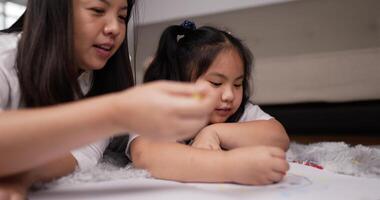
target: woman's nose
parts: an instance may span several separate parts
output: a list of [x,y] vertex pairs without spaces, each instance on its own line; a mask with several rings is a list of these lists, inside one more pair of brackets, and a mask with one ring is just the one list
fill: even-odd
[[104,33],[105,35],[116,36],[120,34],[122,23],[121,25],[117,18],[115,19],[114,17],[110,17],[106,22],[104,28]]

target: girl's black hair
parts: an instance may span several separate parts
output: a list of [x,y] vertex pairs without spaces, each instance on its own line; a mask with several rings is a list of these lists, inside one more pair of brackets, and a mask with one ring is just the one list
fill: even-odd
[[250,50],[237,38],[225,31],[207,26],[201,27],[197,29],[190,29],[182,25],[173,25],[165,29],[161,36],[155,57],[149,66],[144,76],[144,82],[148,82],[162,79],[187,82],[194,81],[204,74],[209,68],[219,53],[227,48],[236,50],[242,59],[244,68],[243,89],[243,96],[241,104],[236,112],[226,120],[228,122],[236,122],[240,119],[244,112],[246,103],[249,101],[250,93],[250,80],[253,60],[253,56]]
[[[86,95],[82,93],[77,79],[80,72],[75,67],[74,63],[73,12],[73,0],[28,0],[26,10],[20,18],[9,28],[1,31],[3,33],[22,33],[18,46],[16,61],[16,66],[21,90],[23,106],[28,107],[38,107],[73,101],[76,97],[84,98],[123,90],[127,88],[132,87],[135,83],[133,75],[128,47],[127,36],[118,50],[108,61],[102,69],[94,71],[93,76],[93,82],[90,90]],[[112,139],[110,144],[106,152],[116,152],[124,154],[124,150],[128,140],[128,136],[119,136]],[[133,10],[135,0],[127,0],[128,5],[127,9],[128,13],[125,23],[127,27],[133,11],[136,18],[136,9]]]

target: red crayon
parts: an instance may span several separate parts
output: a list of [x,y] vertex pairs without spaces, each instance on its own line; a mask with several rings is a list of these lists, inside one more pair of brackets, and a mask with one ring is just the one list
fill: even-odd
[[293,161],[293,162],[306,165],[306,166],[310,166],[315,168],[323,170],[323,167],[312,162],[308,161],[302,161],[304,162],[300,161]]

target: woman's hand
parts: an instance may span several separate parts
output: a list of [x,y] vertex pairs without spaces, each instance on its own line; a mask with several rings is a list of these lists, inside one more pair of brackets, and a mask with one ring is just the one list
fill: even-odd
[[14,185],[10,186],[9,184],[8,186],[0,185],[0,199],[3,200],[25,200],[26,198],[26,189],[23,189],[19,187],[21,186]]
[[[113,106],[114,110],[113,115],[114,122],[125,130],[147,136],[163,138],[174,140],[181,140],[188,139],[194,136],[202,127],[206,125],[209,119],[209,115],[215,107],[218,98],[218,94],[207,86],[172,82],[166,81],[157,81],[132,88],[122,93],[117,94],[119,97]],[[200,96],[202,98],[195,98]]]
[[29,185],[30,185],[26,180],[27,175],[25,174],[21,174],[19,175],[13,176],[0,179],[0,199],[3,200],[22,200],[26,199],[26,197]]
[[202,149],[215,150],[222,150],[220,144],[220,140],[217,132],[215,131],[217,130],[212,129],[212,126],[207,126],[200,131],[194,139],[191,145],[193,147]]
[[285,158],[285,152],[281,149],[276,147],[262,146],[258,146],[254,147],[249,147],[239,148],[226,152],[227,160],[226,168],[228,172],[229,180],[236,183],[252,185],[261,185],[272,184],[281,181],[286,174],[289,168],[289,164],[287,162]]

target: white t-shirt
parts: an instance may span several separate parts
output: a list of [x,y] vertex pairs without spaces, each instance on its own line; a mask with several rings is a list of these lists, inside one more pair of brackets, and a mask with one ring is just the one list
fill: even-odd
[[[243,114],[239,120],[238,122],[243,122],[259,120],[268,120],[273,118],[273,117],[266,113],[257,105],[251,104],[253,103],[248,102],[245,107],[245,109]],[[130,146],[131,142],[139,136],[138,134],[130,134],[129,139],[125,152],[126,156],[131,160],[130,151]]]
[[[17,70],[15,67],[15,62],[17,51],[17,44],[22,34],[2,34],[1,32],[0,37],[0,111],[5,110],[12,110],[17,109],[22,107],[20,86],[19,81],[17,74]],[[105,140],[102,140],[84,147],[71,151],[77,162],[80,169],[87,169],[97,164],[102,156],[105,149],[108,145],[109,139]],[[83,93],[87,93],[91,87],[92,78],[92,74],[91,70],[86,72],[82,73],[78,80]]]

